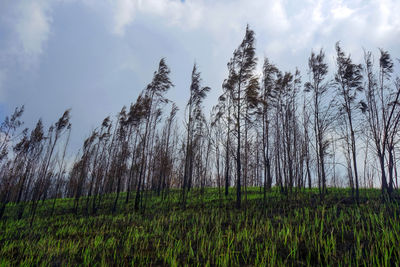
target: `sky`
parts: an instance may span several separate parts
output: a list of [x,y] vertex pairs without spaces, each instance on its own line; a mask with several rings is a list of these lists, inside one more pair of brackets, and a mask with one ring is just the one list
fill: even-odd
[[[179,121],[183,119],[183,111],[189,95],[190,75],[195,61],[202,73],[203,85],[212,87],[205,102],[206,110],[216,103],[224,80],[227,76],[227,63],[243,38],[247,23],[255,31],[259,69],[265,56],[283,71],[294,71],[297,66],[302,72],[303,83],[308,79],[306,71],[307,60],[312,50],[325,49],[330,66],[334,66],[334,45],[339,40],[346,53],[350,53],[355,62],[362,62],[363,49],[373,51],[377,56],[378,48],[385,48],[397,59],[400,55],[400,0],[367,1],[363,0],[330,1],[310,0],[101,0],[0,0],[0,122],[18,106],[25,105],[24,126],[32,128],[40,117],[47,126],[56,121],[66,109],[71,108],[72,124],[71,147],[76,151],[82,144],[84,139],[107,116],[114,116],[123,106],[135,101],[139,93],[151,80],[160,59],[164,57],[171,70],[171,78],[175,86],[168,94],[169,98],[177,103],[181,110]],[[334,69],[329,73],[333,77]]]

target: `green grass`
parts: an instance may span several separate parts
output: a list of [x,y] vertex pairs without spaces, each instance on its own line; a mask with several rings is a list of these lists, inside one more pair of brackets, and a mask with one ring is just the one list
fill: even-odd
[[182,209],[178,202],[178,190],[172,193],[169,202],[161,202],[161,198],[153,196],[149,198],[145,212],[135,213],[133,207],[133,198],[126,207],[123,196],[116,214],[111,215],[112,194],[104,201],[105,205],[95,216],[76,215],[72,214],[73,200],[69,199],[58,200],[53,217],[48,216],[53,202],[50,200],[40,203],[38,213],[32,228],[29,227],[28,207],[22,220],[16,220],[17,206],[13,204],[7,206],[5,217],[0,222],[0,266],[23,265],[77,265],[92,266],[115,265],[163,265],[236,266],[240,265],[299,266],[306,265],[341,266],[356,265],[395,266],[400,264],[400,212],[398,203],[382,204],[379,190],[361,190],[361,200],[358,206],[350,199],[350,191],[346,189],[332,189],[322,201],[314,190],[294,193],[289,197],[282,195],[275,189],[268,193],[265,204],[262,193],[255,187],[248,192],[248,202],[243,201],[243,207],[239,210],[235,208],[234,189],[230,192],[229,198],[220,200],[217,189],[207,189],[203,195],[197,191],[190,193],[186,209]]

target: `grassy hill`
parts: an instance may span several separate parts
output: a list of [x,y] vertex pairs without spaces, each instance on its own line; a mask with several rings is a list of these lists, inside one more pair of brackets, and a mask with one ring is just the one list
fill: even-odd
[[306,190],[284,196],[275,189],[268,193],[266,201],[258,188],[251,188],[241,210],[235,208],[233,188],[228,198],[220,195],[217,189],[206,189],[203,195],[200,191],[192,190],[185,209],[179,203],[179,191],[172,191],[166,200],[162,201],[160,197],[148,195],[144,208],[139,213],[133,210],[133,199],[126,205],[122,196],[116,213],[112,214],[113,195],[105,196],[102,208],[95,214],[86,215],[83,209],[79,209],[77,215],[73,211],[73,199],[59,199],[56,203],[54,213],[50,216],[54,200],[48,200],[40,203],[38,213],[31,228],[29,224],[29,205],[26,209],[22,219],[17,221],[18,204],[8,204],[4,218],[0,222],[0,266],[20,265],[73,266],[80,264],[87,266],[122,265],[172,265],[228,266],[249,265],[289,266],[316,265],[372,265],[383,266],[400,264],[400,232],[399,203],[381,203],[379,190],[361,190],[360,204],[356,205],[350,197],[350,191],[346,189],[331,189],[322,201],[315,191]]

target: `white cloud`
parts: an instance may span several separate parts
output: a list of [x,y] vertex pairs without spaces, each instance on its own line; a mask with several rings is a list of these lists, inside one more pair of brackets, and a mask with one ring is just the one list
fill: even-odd
[[[166,19],[167,23],[170,25],[175,25],[193,28],[199,26],[203,19],[204,2],[198,1],[191,1],[183,3],[183,2],[176,0],[117,0],[108,2],[112,11],[112,33],[120,36],[124,36],[127,27],[129,27],[134,20],[137,12]],[[91,5],[93,8],[93,2]]]
[[10,74],[11,76],[10,67],[17,68],[19,72],[35,70],[38,65],[39,60],[45,49],[45,46],[50,34],[51,19],[50,12],[50,4],[46,1],[36,0],[38,1],[11,1],[1,7],[0,14],[0,22],[7,33],[4,37],[0,37],[0,95],[3,100],[8,96],[7,89],[4,84]]
[[383,0],[378,2],[376,7],[376,13],[371,17],[374,17],[374,21],[376,22],[376,26],[374,27],[375,33],[375,38],[379,40],[388,41],[393,37],[397,39],[397,43],[400,44],[400,20],[398,15],[400,12],[400,3],[397,1]]
[[114,24],[112,29],[115,34],[122,36],[125,32],[125,28],[133,21],[136,9],[137,1],[135,0],[118,0],[113,2],[114,6],[113,7],[114,11],[113,12],[113,24]]
[[17,62],[25,69],[29,69],[37,64],[39,58],[44,51],[45,46],[51,32],[51,24],[52,20],[50,15],[51,9],[50,2],[37,0],[38,1],[17,1],[9,2],[0,13],[5,27],[9,33],[7,40],[4,41],[6,45],[4,46],[0,52],[0,56],[3,60],[0,63],[6,65],[10,62],[3,62],[5,58],[14,63]]
[[[292,1],[280,0],[187,0],[183,2],[178,0],[23,0],[19,1],[3,1],[0,5],[0,23],[11,33],[4,38],[0,35],[0,96],[8,94],[8,101],[18,104],[22,95],[36,85],[28,86],[23,93],[11,93],[14,88],[6,87],[25,75],[25,70],[35,71],[46,65],[58,66],[62,57],[49,53],[46,63],[40,64],[40,60],[46,53],[48,39],[55,38],[50,51],[60,51],[73,56],[67,45],[61,50],[58,38],[79,36],[88,36],[92,42],[80,38],[72,39],[83,49],[76,60],[86,66],[88,71],[83,68],[78,78],[73,71],[70,80],[74,80],[73,85],[82,88],[95,88],[105,84],[111,88],[128,87],[127,82],[135,90],[144,86],[136,80],[147,74],[151,77],[157,57],[166,56],[171,68],[176,89],[184,91],[189,76],[182,65],[195,59],[201,67],[205,84],[213,88],[210,99],[216,99],[226,74],[226,63],[241,40],[247,23],[256,33],[258,58],[260,66],[263,56],[267,56],[283,70],[292,71],[296,66],[306,68],[310,51],[324,47],[329,61],[333,59],[335,42],[340,40],[346,53],[351,53],[354,60],[362,60],[362,47],[373,50],[379,47],[387,49],[397,58],[400,52],[400,0],[369,1],[357,0],[336,0],[332,1],[314,0]],[[84,124],[82,116],[74,118],[84,134],[89,131],[83,127],[93,119],[93,110],[108,112],[115,106],[126,104],[127,97],[120,91],[104,98],[101,106],[95,103],[91,107],[72,98],[58,97],[66,93],[54,89],[58,82],[62,83],[62,75],[48,89],[46,73],[42,71],[39,86],[45,97],[56,96],[54,106],[74,106],[74,110],[79,110],[88,115]],[[71,35],[71,26],[66,24],[71,17],[81,23],[90,23],[77,30],[81,35]],[[110,51],[107,62],[102,56],[91,56],[86,60],[84,54],[96,54],[85,50],[95,46],[101,51]],[[108,69],[97,73],[108,73],[109,77],[102,76],[101,82],[91,77],[88,70]],[[37,104],[36,117],[45,116],[43,105]],[[83,12],[70,13],[80,8],[84,8]],[[55,110],[46,106],[50,114]],[[130,73],[137,75],[131,81]],[[23,84],[32,85],[32,79]],[[303,79],[308,78],[303,70]],[[186,97],[179,93],[179,98]],[[20,70],[20,76],[15,75]]]
[[50,6],[48,2],[39,0],[35,1],[17,1],[5,7],[3,18],[6,27],[10,33],[7,43],[7,47],[1,52],[1,58],[11,58],[15,61],[19,62],[21,66],[28,69],[34,66],[38,63],[38,59],[43,52],[46,43],[49,37],[50,33],[51,18],[50,14]]
[[[294,7],[292,2],[267,0],[239,1],[223,0],[219,1],[201,0],[182,1],[178,0],[108,0],[104,1],[84,0],[75,0],[69,2],[79,2],[88,7],[105,9],[100,14],[108,18],[104,20],[111,22],[110,29],[113,34],[123,37],[127,29],[131,26],[138,13],[149,17],[149,19],[156,18],[170,27],[178,27],[185,30],[201,29],[212,35],[215,41],[224,44],[232,40],[232,34],[239,34],[247,23],[256,29],[257,35],[268,35],[269,43],[261,44],[269,51],[281,52],[286,49],[296,51],[300,48],[289,48],[295,44],[301,47],[310,47],[316,44],[323,45],[327,41],[318,40],[322,35],[331,39],[342,39],[341,35],[351,38],[355,36],[369,35],[376,45],[383,41],[400,39],[400,19],[397,15],[400,11],[400,3],[393,0],[383,0],[378,2],[346,1],[341,0],[328,2],[320,0],[308,0],[298,4]],[[14,44],[10,45],[13,54],[22,57],[26,64],[34,62],[43,52],[51,31],[51,8],[55,1],[43,0],[17,2],[9,5],[13,15],[9,16],[9,25],[14,31]]]
[[18,40],[23,53],[29,56],[33,56],[40,55],[43,51],[43,47],[48,38],[50,32],[50,28],[51,18],[47,15],[48,10],[48,6],[46,2],[32,1],[27,1],[25,2],[21,2],[16,9],[16,20],[14,24],[14,28],[16,36]]
[[342,3],[342,1],[340,1],[331,9],[331,13],[332,13],[334,19],[339,19],[337,20],[344,19],[345,19],[351,16],[354,12],[355,11],[351,9]]

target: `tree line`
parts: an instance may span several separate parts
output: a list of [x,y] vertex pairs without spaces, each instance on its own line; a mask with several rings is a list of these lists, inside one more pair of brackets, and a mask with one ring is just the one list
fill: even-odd
[[71,129],[69,109],[47,130],[40,119],[32,130],[22,128],[24,107],[18,107],[11,116],[5,118],[0,127],[0,219],[4,213],[7,204],[13,201],[18,207],[18,217],[28,214],[32,224],[40,201],[53,199],[51,214],[60,197],[74,198],[74,213],[95,214],[109,196],[114,197],[111,212],[116,212],[123,195],[126,204],[133,200],[135,211],[146,209],[149,197],[156,195],[168,201],[171,189],[180,188],[180,202],[184,208],[191,190],[217,186],[219,194],[228,197],[230,186],[236,189],[236,206],[240,209],[243,200],[247,202],[247,188],[255,185],[265,193],[275,185],[286,195],[305,188],[317,187],[320,197],[324,196],[331,186],[350,186],[355,201],[359,202],[359,187],[373,187],[379,179],[383,198],[390,199],[398,185],[398,166],[400,107],[400,78],[394,74],[395,62],[387,51],[380,49],[376,61],[372,52],[364,51],[364,61],[356,64],[337,42],[335,64],[330,74],[324,50],[313,51],[308,59],[308,71],[303,77],[298,69],[283,72],[267,58],[263,60],[261,74],[257,69],[259,62],[256,56],[255,33],[247,26],[244,38],[233,54],[227,65],[228,74],[222,85],[222,93],[208,116],[204,112],[203,102],[211,88],[204,86],[198,66],[194,64],[191,75],[190,94],[185,110],[185,125],[178,125],[176,116],[178,108],[174,102],[166,98],[166,93],[174,86],[170,78],[170,69],[162,58],[151,81],[129,107],[124,106],[115,118],[107,117],[84,141],[72,164],[66,158]]

